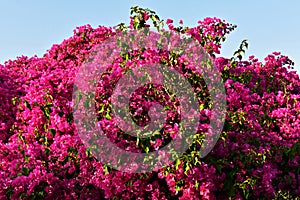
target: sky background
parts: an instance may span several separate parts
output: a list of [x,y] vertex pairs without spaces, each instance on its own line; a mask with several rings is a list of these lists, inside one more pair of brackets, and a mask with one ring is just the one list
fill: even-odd
[[254,0],[250,1],[228,0],[207,1],[197,0],[172,0],[143,0],[138,1],[134,0],[111,0],[107,1],[99,0],[90,1],[68,0],[53,0],[49,1],[43,0],[0,0],[0,64],[7,60],[14,59],[18,56],[24,55],[29,56],[38,55],[40,58],[54,44],[59,44],[65,39],[71,37],[76,26],[90,24],[94,27],[100,25],[113,26],[123,22],[129,23],[129,14],[131,6],[136,5],[143,7],[147,7],[155,11],[163,19],[171,18],[178,22],[181,18],[186,26],[196,26],[198,21],[208,17],[218,17],[238,26],[236,30],[229,35],[221,50],[221,55],[225,57],[230,57],[239,46],[243,39],[248,39],[249,43],[249,48],[246,54],[246,58],[251,55],[254,55],[262,61],[270,52],[279,51],[288,56],[295,62],[295,69],[300,73],[300,41],[298,37],[300,32],[300,0],[288,0],[284,1],[274,0]]

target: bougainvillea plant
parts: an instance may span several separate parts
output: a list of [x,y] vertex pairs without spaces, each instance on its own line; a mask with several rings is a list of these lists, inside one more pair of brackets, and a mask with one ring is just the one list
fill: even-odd
[[[34,57],[30,58],[23,56],[0,65],[0,199],[182,199],[292,199],[300,196],[300,171],[299,167],[300,153],[300,82],[298,74],[291,70],[293,63],[288,57],[276,52],[268,55],[262,63],[252,55],[247,61],[242,56],[248,46],[247,41],[243,41],[240,47],[231,58],[218,57],[222,43],[235,26],[217,18],[206,18],[198,23],[197,27],[184,27],[182,20],[176,25],[172,19],[161,20],[154,11],[137,7],[131,7],[130,25],[120,24],[114,27],[103,27],[93,28],[89,25],[78,27],[74,30],[74,35],[60,44],[54,45],[42,58]],[[72,95],[74,82],[77,72],[92,52],[95,46],[122,31],[139,29],[153,26],[158,32],[166,25],[169,30],[183,37],[190,37],[198,41],[217,66],[222,76],[226,91],[227,111],[225,123],[221,136],[213,150],[205,158],[200,158],[198,154],[202,139],[201,135],[207,131],[210,114],[209,93],[200,75],[192,74],[186,77],[191,85],[199,89],[197,96],[201,99],[200,112],[201,130],[196,133],[194,141],[184,155],[172,164],[156,171],[144,173],[129,173],[116,170],[98,161],[93,154],[92,150],[84,145],[78,135],[74,123]],[[141,151],[153,151],[169,142],[177,128],[176,123],[168,124],[162,136],[154,139],[138,142],[113,127],[110,115],[110,104],[105,101],[111,91],[102,91],[100,86],[96,98],[98,103],[99,117],[103,122],[107,136],[121,147],[135,149],[139,147]],[[182,70],[188,70],[178,56],[145,49],[122,56],[113,62],[114,66],[129,67],[133,63],[143,63],[155,60]],[[164,95],[163,89],[152,85],[150,89],[142,88],[131,95],[135,103],[129,108],[137,123],[147,123],[148,118],[149,104],[140,109],[144,92],[150,98],[158,100]],[[106,80],[117,76],[112,69],[107,75]],[[175,123],[178,118],[176,113],[170,117]],[[168,109],[173,109],[177,102],[173,102]]]

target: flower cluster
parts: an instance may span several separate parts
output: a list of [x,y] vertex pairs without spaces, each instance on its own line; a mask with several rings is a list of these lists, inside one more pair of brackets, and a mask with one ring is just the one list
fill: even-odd
[[[0,199],[128,199],[268,199],[272,198],[286,192],[293,197],[300,196],[300,178],[299,174],[300,150],[300,79],[296,72],[289,70],[293,64],[289,58],[275,52],[265,58],[265,62],[261,62],[252,56],[246,61],[217,57],[226,35],[236,27],[216,18],[207,18],[199,22],[197,27],[190,27],[176,26],[170,18],[165,22],[172,32],[196,39],[211,57],[221,73],[226,91],[227,111],[225,124],[220,138],[211,153],[201,160],[199,153],[203,137],[209,128],[210,112],[209,94],[201,75],[194,73],[191,66],[185,64],[182,58],[165,52],[160,52],[149,49],[138,50],[122,56],[112,62],[97,89],[96,104],[99,111],[99,118],[108,138],[118,146],[129,151],[142,152],[155,151],[170,141],[178,131],[178,124],[180,120],[180,112],[176,109],[178,102],[167,95],[165,90],[158,85],[145,86],[131,94],[130,105],[130,112],[136,122],[142,125],[149,122],[148,112],[152,104],[145,100],[145,93],[148,100],[155,101],[168,108],[167,123],[159,136],[137,142],[136,138],[126,135],[115,126],[115,122],[111,118],[111,106],[109,102],[113,86],[125,70],[134,65],[139,66],[153,62],[169,65],[183,72],[195,90],[200,104],[201,124],[193,142],[187,152],[172,164],[156,171],[144,173],[128,173],[115,170],[94,158],[92,150],[83,144],[74,125],[72,96],[74,81],[80,68],[93,52],[94,47],[125,29],[138,29],[151,26],[146,23],[151,19],[155,27],[160,30],[164,23],[154,12],[148,9],[133,7],[130,26],[126,27],[123,23],[114,28],[103,27],[93,28],[89,25],[79,27],[74,30],[74,35],[60,44],[54,45],[42,58],[34,57],[30,58],[23,56],[0,65]],[[154,120],[156,115],[155,109],[152,113]]]

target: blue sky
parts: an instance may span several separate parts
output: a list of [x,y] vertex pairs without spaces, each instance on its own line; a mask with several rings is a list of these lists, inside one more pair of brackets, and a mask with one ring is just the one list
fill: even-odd
[[9,59],[14,59],[18,56],[24,55],[31,56],[35,54],[42,56],[53,44],[57,44],[70,37],[73,33],[73,29],[77,26],[86,24],[90,24],[94,27],[100,25],[113,26],[121,22],[129,22],[129,13],[131,5],[137,5],[155,10],[162,19],[171,18],[176,21],[183,20],[185,25],[192,26],[196,25],[198,20],[208,17],[218,17],[238,26],[236,30],[228,36],[227,40],[224,44],[220,54],[228,58],[236,50],[243,39],[249,39],[249,47],[246,56],[254,55],[262,60],[268,54],[274,51],[279,51],[288,56],[295,61],[297,71],[300,72],[300,41],[298,37],[300,32],[300,1],[296,0],[288,0],[284,1],[274,0],[255,0],[249,1],[227,0],[204,1],[200,0],[187,0],[183,1],[169,0],[112,0],[108,1],[98,0],[90,1],[68,0],[54,0],[50,1],[42,0],[11,0],[0,2],[0,64]]

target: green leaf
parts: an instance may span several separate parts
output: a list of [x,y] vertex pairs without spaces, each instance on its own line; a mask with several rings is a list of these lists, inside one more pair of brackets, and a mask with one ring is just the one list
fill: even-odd
[[26,167],[23,167],[22,170],[24,175],[27,176],[29,175],[29,169],[26,165]]
[[98,107],[100,108],[99,113],[103,113],[104,111],[105,104],[102,104]]
[[104,175],[107,175],[109,172],[108,166],[106,165],[104,165],[103,168]]
[[24,103],[24,104],[28,109],[32,110],[30,105],[28,101],[26,99]]
[[16,101],[17,97],[13,97],[15,98],[12,98],[12,101],[13,105],[16,105]]
[[44,149],[45,154],[48,156],[50,152],[50,147],[49,149],[48,147]]
[[145,149],[145,152],[148,153],[149,152],[149,148],[148,145]]
[[45,117],[49,120],[50,118],[50,112],[48,107],[40,106],[40,108],[43,112]]
[[199,182],[197,181],[195,181],[195,188],[198,188],[199,186]]
[[201,112],[204,108],[204,104],[201,104],[199,107],[199,108]]
[[178,166],[179,166],[181,162],[180,159],[177,159],[175,165],[175,169],[178,170]]
[[50,132],[53,137],[55,137],[56,134],[56,130],[52,128],[50,128]]
[[109,113],[106,113],[105,118],[109,120],[111,120],[111,117]]

